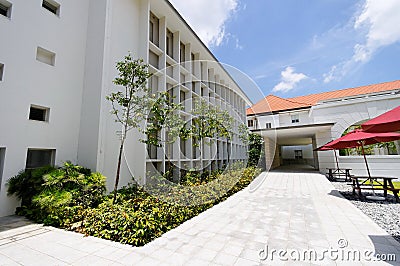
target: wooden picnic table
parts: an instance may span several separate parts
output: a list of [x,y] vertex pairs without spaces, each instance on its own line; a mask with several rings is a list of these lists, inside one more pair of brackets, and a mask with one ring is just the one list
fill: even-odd
[[[353,194],[357,191],[360,198],[364,198],[363,197],[361,193],[361,190],[383,190],[384,196],[386,199],[387,197],[387,192],[389,191],[393,192],[393,194],[396,200],[396,202],[399,202],[399,198],[398,194],[400,189],[394,187],[392,180],[398,179],[394,177],[373,176],[371,178],[367,176],[350,176],[351,180],[352,180]],[[374,183],[373,185],[367,182],[369,181],[373,181]]]
[[349,168],[326,168],[328,171],[328,179],[331,180],[336,180],[336,177],[344,176],[346,181],[350,180],[351,175],[350,172],[353,169]]

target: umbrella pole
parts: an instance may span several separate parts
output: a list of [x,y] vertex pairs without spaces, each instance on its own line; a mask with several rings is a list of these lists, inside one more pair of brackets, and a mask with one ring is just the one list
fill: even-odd
[[376,195],[374,190],[373,181],[371,178],[370,170],[369,167],[366,157],[364,149],[364,144],[362,140],[361,142],[362,152],[366,166],[370,182],[371,182],[372,192],[374,196]]
[[361,142],[362,152],[366,166],[369,178],[370,180],[371,178],[370,170],[369,168],[365,153],[364,148],[363,142]]
[[339,169],[339,165],[337,156],[336,151],[337,150],[333,150],[335,157],[337,168],[338,169]]

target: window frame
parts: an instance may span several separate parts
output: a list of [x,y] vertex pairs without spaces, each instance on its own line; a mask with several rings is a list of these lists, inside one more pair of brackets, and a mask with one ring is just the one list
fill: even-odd
[[2,16],[6,18],[11,19],[12,10],[13,4],[11,2],[4,0],[0,0],[0,9],[6,12],[4,13],[6,14],[0,13],[1,17]]
[[42,0],[42,8],[43,8],[50,12],[58,17],[60,17],[60,7],[61,7],[60,3],[57,2],[53,0]]
[[300,123],[300,115],[298,114],[291,114],[291,122],[292,124],[299,123]]
[[165,51],[168,56],[172,58],[173,58],[174,54],[173,48],[174,42],[174,37],[172,31],[170,31],[167,27],[166,36],[166,46]]
[[[29,110],[28,120],[33,121],[41,122],[45,122],[47,123],[49,122],[50,112],[50,108],[42,106],[31,104]],[[35,109],[39,110],[44,111],[43,120],[42,119],[40,120],[31,118],[31,115],[32,109]]]
[[[46,49],[39,46],[37,46],[36,53],[36,59],[37,61],[50,66],[55,66],[56,60],[56,53]],[[46,60],[46,59],[50,59],[51,60]]]
[[0,63],[0,81],[3,81],[4,79],[4,71],[5,65],[2,63]]
[[[26,156],[25,169],[35,169],[46,166],[51,165],[49,166],[54,166],[55,164],[56,149],[46,148],[28,148],[27,151]],[[50,152],[50,160],[49,164],[46,164],[34,166],[33,166],[31,161],[30,163],[32,164],[28,165],[29,159],[30,161],[29,154],[31,152],[38,152],[36,151],[46,152]]]
[[159,46],[159,23],[159,18],[156,16],[151,12],[150,11],[149,26],[149,41],[156,45],[157,46]]

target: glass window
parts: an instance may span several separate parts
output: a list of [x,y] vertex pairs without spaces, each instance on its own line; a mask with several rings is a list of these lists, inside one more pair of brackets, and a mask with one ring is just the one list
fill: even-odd
[[47,149],[28,149],[27,154],[26,164],[26,168],[29,169],[37,168],[50,165],[54,165],[54,160],[55,150]]

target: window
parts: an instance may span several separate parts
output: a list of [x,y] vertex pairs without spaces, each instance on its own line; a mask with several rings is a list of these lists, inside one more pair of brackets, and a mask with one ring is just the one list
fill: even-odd
[[174,90],[171,84],[167,83],[167,90],[169,97],[169,102],[172,103],[174,102]]
[[46,9],[52,13],[58,16],[59,15],[60,5],[60,4],[52,0],[43,0],[42,5],[42,7]]
[[294,151],[295,155],[295,159],[302,159],[303,157],[303,155],[302,150],[296,150]]
[[254,120],[248,120],[248,127],[253,127],[254,125]]
[[173,66],[171,64],[167,63],[166,64],[166,74],[172,78],[173,78]]
[[29,115],[29,120],[43,121],[48,122],[49,120],[49,108],[39,106],[31,105]]
[[[4,162],[6,150],[6,148],[0,148],[0,184],[2,184],[2,178],[4,166]],[[0,186],[0,190],[1,192],[1,188]]]
[[54,165],[55,151],[56,150],[48,149],[28,149],[27,154],[26,165],[26,169],[32,169],[50,165]]
[[149,54],[149,64],[158,69],[159,65],[159,59],[158,54],[157,56],[154,52],[150,51]]
[[194,82],[192,82],[192,91],[195,92],[196,87],[196,83]]
[[0,81],[3,81],[4,68],[4,64],[0,63]]
[[266,129],[271,129],[272,128],[272,124],[270,123],[266,123]]
[[11,10],[12,4],[9,2],[5,0],[0,0],[0,15],[4,16],[8,18],[11,18]]
[[158,46],[159,44],[159,20],[154,14],[150,12],[149,31],[149,40],[153,43]]
[[53,66],[55,65],[55,53],[52,52],[40,47],[37,47],[37,49],[36,60],[37,60],[43,63]]
[[295,115],[291,115],[291,119],[292,123],[299,123],[299,115],[297,114]]
[[180,101],[181,103],[185,101],[186,99],[186,95],[184,91],[180,91]]
[[152,75],[149,79],[149,85],[148,83],[149,89],[150,89],[152,93],[156,93],[158,90],[158,77],[154,75]]
[[180,83],[183,85],[185,85],[185,75],[181,73],[180,76]]
[[180,141],[180,146],[181,154],[185,157],[183,157],[184,159],[187,155],[186,154],[186,141],[182,139]]
[[180,62],[185,62],[185,54],[186,50],[185,47],[185,43],[184,45],[181,41],[180,46]]
[[172,59],[173,57],[173,33],[169,30],[167,28],[166,41],[166,51],[167,55],[171,57]]

